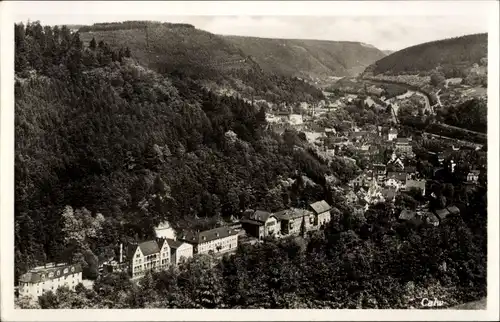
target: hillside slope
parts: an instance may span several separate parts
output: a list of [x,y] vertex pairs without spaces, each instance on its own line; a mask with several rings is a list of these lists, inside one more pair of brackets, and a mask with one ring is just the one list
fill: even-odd
[[114,47],[129,47],[132,55],[142,65],[172,77],[184,78],[188,77],[201,83],[209,88],[238,93],[247,97],[254,95],[258,98],[274,101],[287,100],[310,101],[322,98],[322,92],[297,79],[266,73],[244,52],[222,37],[193,27],[192,25],[151,22],[147,21],[130,21],[121,23],[101,24],[85,27],[80,29],[81,40],[85,43],[89,43],[94,37],[97,42],[102,40]]
[[223,36],[229,41],[245,53],[252,56],[259,64],[263,69],[292,76],[319,78],[333,76],[353,76],[363,71],[363,69],[377,60],[385,56],[381,51],[372,46],[355,42],[290,39],[277,39],[250,37],[233,36]]
[[[240,208],[282,209],[299,198],[300,188],[285,200],[281,197],[281,178],[289,178],[302,171],[317,182],[324,182],[324,176],[332,172],[305,150],[295,150],[280,137],[265,130],[265,114],[238,98],[215,95],[189,79],[171,79],[140,65],[121,49],[114,51],[105,43],[84,47],[78,35],[65,27],[59,29],[32,23],[26,26],[16,25],[15,146],[15,252],[16,276],[30,268],[48,261],[94,262],[94,255],[103,258],[113,253],[113,246],[125,238],[151,238],[154,234],[152,227],[162,220],[168,220],[174,225],[190,226],[197,215],[215,220],[237,214]],[[299,138],[291,134],[288,140],[302,144]],[[95,227],[87,233],[79,225]],[[275,186],[280,192],[276,196]]]
[[460,37],[447,39],[425,43],[410,47],[404,49],[391,54],[377,61],[366,69],[364,74],[368,74],[377,75],[381,74],[388,75],[419,74],[423,76],[431,72],[436,69],[440,69],[446,78],[459,77],[463,77],[474,64],[484,65],[484,61],[487,57],[487,34],[474,34]]

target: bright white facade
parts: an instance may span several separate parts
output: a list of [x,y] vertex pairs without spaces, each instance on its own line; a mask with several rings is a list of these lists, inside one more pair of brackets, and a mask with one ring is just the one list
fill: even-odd
[[82,282],[82,270],[79,264],[70,265],[66,264],[56,264],[50,263],[44,266],[37,267],[22,275],[19,281],[19,296],[21,297],[26,296],[36,298],[49,291],[55,292],[58,287],[66,286],[71,290],[75,290],[76,285]]

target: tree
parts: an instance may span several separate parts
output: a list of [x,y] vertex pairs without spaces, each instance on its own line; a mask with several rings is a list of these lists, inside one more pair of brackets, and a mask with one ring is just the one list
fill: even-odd
[[96,37],[93,37],[89,44],[89,48],[93,50],[95,50],[97,48],[97,44],[95,38]]
[[300,229],[300,236],[303,237],[304,237],[306,233],[306,229],[305,216],[304,217],[303,215],[301,224]]

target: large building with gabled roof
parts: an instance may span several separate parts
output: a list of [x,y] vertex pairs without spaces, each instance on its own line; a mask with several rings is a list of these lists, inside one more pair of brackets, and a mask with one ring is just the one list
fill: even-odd
[[75,290],[76,285],[82,282],[82,269],[80,264],[68,264],[62,263],[60,264],[50,263],[45,264],[47,265],[36,267],[19,277],[19,296],[22,297],[27,296],[35,299],[49,291],[55,292],[58,287],[66,286],[71,290]]
[[189,231],[181,232],[180,236],[177,240],[183,241],[192,245],[194,253],[206,254],[210,253],[219,254],[236,251],[238,246],[238,240],[239,232],[238,230],[223,226],[213,229],[200,232]]
[[167,269],[171,265],[176,265],[181,261],[186,260],[194,255],[192,246],[183,242],[167,238],[158,238],[154,240],[150,240],[139,243],[130,243],[127,248],[127,260],[129,263],[129,273],[134,279],[142,276],[148,271],[159,271]]

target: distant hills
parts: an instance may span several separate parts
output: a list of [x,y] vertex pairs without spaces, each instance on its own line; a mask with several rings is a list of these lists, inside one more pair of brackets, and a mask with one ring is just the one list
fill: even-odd
[[438,69],[442,71],[445,77],[449,78],[456,77],[467,77],[468,69],[473,67],[474,64],[483,65],[487,64],[487,33],[475,34],[425,43],[409,47],[391,54],[377,61],[366,69],[364,74],[368,74],[377,75],[382,74],[386,75],[419,74],[423,76],[434,70]]
[[292,39],[280,39],[234,36],[224,36],[224,38],[247,54],[252,56],[263,69],[277,73],[301,77],[322,78],[332,76],[354,76],[363,71],[365,67],[386,56],[383,52],[373,46],[357,42]]
[[323,98],[321,91],[296,78],[291,78],[282,74],[273,74],[262,68],[246,53],[225,38],[196,28],[192,25],[142,21],[128,21],[119,23],[105,23],[86,26],[79,30],[82,41],[87,45],[94,37],[97,42],[101,40],[116,48],[128,47],[132,55],[140,64],[159,72],[183,79],[190,78],[197,81],[207,87],[231,93],[237,93],[248,98],[253,95],[257,98],[269,101],[311,101]]
[[102,23],[89,26],[84,26],[79,29],[82,41],[87,45],[93,37],[98,42],[102,40],[114,47],[129,47],[132,55],[143,65],[163,73],[174,74],[181,74],[197,80],[208,86],[221,88],[229,92],[234,91],[248,97],[252,95],[272,101],[284,98],[290,98],[300,92],[305,93],[299,100],[309,101],[321,98],[321,94],[315,93],[295,77],[311,81],[318,78],[325,79],[332,76],[353,76],[359,74],[368,66],[384,56],[383,52],[370,45],[357,42],[338,42],[334,41],[273,39],[216,35],[187,24],[179,24],[148,21],[127,21],[116,23]]

